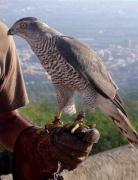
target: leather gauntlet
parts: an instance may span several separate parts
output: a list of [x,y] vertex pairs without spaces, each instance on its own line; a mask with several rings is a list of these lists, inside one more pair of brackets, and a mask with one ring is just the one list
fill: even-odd
[[92,148],[93,143],[97,142],[99,138],[99,131],[93,127],[93,129],[87,128],[78,129],[74,134],[71,134],[70,128],[65,126],[61,127],[53,128],[51,126],[47,125],[44,130],[33,127],[30,127],[22,132],[18,138],[16,144],[14,154],[14,179],[21,180],[32,180],[55,179],[62,179],[62,177],[57,175],[64,169],[71,170],[75,168],[82,162],[86,159],[90,152]]

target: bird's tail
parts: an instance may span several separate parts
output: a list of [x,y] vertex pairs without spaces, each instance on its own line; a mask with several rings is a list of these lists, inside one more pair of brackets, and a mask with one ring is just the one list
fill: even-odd
[[106,99],[102,97],[101,97],[102,99],[100,101],[99,106],[102,111],[112,119],[114,123],[120,130],[123,135],[126,136],[126,137],[131,144],[133,144],[137,149],[138,147],[138,135],[137,133],[131,124],[123,107],[122,101],[118,95],[113,99],[115,100]]

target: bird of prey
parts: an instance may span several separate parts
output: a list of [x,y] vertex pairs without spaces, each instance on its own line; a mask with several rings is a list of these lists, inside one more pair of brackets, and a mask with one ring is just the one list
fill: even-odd
[[58,117],[59,119],[63,111],[70,113],[76,113],[74,98],[74,92],[77,91],[80,93],[81,98],[82,112],[84,112],[84,107],[91,109],[98,107],[107,115],[112,119],[114,123],[120,130],[122,134],[126,136],[129,142],[137,147],[138,141],[138,134],[132,126],[129,120],[126,112],[123,106],[122,100],[118,94],[118,87],[112,79],[109,73],[106,69],[100,58],[96,55],[94,51],[86,45],[82,43],[78,40],[72,37],[67,36],[50,27],[38,19],[33,17],[26,17],[15,22],[8,32],[8,35],[17,35],[23,38],[27,41],[38,58],[43,66],[51,77],[53,83],[56,91],[59,113]]

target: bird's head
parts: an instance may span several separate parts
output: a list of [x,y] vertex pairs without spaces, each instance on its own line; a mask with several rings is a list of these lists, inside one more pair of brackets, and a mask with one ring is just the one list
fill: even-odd
[[48,27],[47,25],[42,22],[38,19],[33,17],[27,17],[22,19],[21,19],[15,22],[9,30],[8,33],[8,35],[17,35],[26,39],[35,37],[39,34],[40,30],[42,34],[44,27],[45,29],[45,34],[46,32],[46,27]]

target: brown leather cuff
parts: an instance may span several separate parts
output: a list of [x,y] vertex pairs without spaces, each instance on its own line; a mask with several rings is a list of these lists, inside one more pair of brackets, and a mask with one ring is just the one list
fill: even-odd
[[17,110],[14,110],[14,111],[2,113],[0,113],[0,143],[3,147],[9,151],[13,152],[14,151],[14,147],[16,140],[21,132],[28,127],[33,126],[31,122],[30,122],[19,114]]

